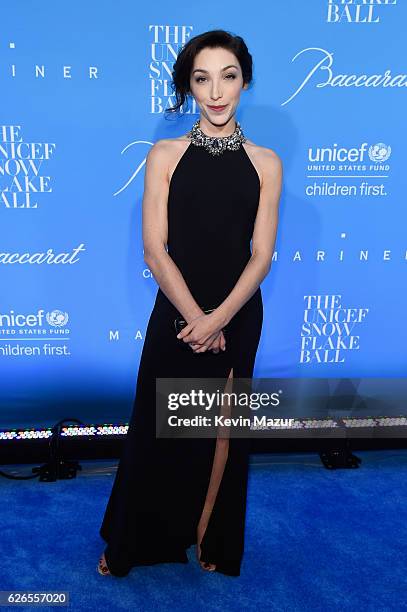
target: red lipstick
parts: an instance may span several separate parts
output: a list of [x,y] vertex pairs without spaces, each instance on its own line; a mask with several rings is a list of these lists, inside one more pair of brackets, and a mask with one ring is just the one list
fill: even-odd
[[225,109],[227,105],[217,106],[212,106],[208,105],[208,108],[216,112],[220,112],[224,110]]

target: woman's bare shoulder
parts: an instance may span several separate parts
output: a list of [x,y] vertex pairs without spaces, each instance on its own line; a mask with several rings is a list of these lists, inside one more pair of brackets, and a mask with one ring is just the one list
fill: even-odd
[[265,163],[270,163],[270,161],[274,161],[277,164],[281,163],[281,159],[278,155],[273,149],[266,147],[258,145],[246,138],[246,143],[252,153],[252,155],[256,157],[260,162]]
[[270,148],[264,147],[256,144],[248,139],[246,139],[244,146],[247,153],[259,175],[260,183],[262,185],[266,176],[270,174],[274,176],[279,173],[282,166],[282,161],[276,152]]
[[187,142],[190,142],[190,139],[183,135],[173,138],[165,138],[157,140],[153,145],[150,150],[148,155],[157,159],[161,159],[165,162],[171,161],[172,157],[177,157],[178,153],[182,151],[185,147]]
[[159,140],[155,142],[152,148],[159,149],[163,151],[166,150],[173,150],[183,145],[181,144],[191,140],[185,135],[181,135],[174,138],[164,138]]
[[164,138],[156,141],[149,151],[147,158],[148,162],[153,162],[157,170],[163,171],[166,173],[168,182],[169,184],[175,166],[189,144],[190,140],[186,135],[182,135],[174,138]]
[[180,136],[175,138],[165,138],[157,140],[150,149],[147,156],[147,162],[161,164],[166,167],[171,166],[172,160],[177,157],[186,145],[186,142],[190,140],[184,136]]

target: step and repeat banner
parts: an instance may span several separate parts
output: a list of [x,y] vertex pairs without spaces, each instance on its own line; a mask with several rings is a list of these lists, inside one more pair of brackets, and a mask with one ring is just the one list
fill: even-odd
[[405,377],[407,373],[406,210],[406,38],[407,7],[404,1],[346,0],[254,0],[238,9],[235,2],[197,4],[140,3],[129,0],[56,3],[49,0],[2,2],[0,37],[0,288],[0,427],[48,426],[65,417],[75,417],[87,423],[126,422],[130,416],[144,336],[158,286],[144,261],[142,239],[142,198],[146,154],[156,140],[184,134],[200,115],[193,101],[180,117],[165,118],[163,110],[172,105],[171,71],[178,52],[192,36],[218,27],[243,36],[254,59],[254,83],[242,96],[237,116],[248,139],[276,151],[284,163],[284,177],[278,233],[271,272],[263,283],[264,326],[255,368],[255,377]]

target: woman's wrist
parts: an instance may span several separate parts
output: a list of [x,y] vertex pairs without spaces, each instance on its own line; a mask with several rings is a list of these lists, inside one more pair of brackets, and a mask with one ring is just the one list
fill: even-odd
[[198,306],[198,309],[193,311],[186,316],[185,319],[186,320],[188,324],[193,320],[204,314],[204,312]]
[[222,307],[222,306],[217,307],[212,314],[217,321],[220,328],[224,327],[229,323],[230,319],[225,311]]
[[[229,322],[230,318],[227,314],[222,306],[219,306],[209,315],[215,319],[220,328],[225,327]],[[205,314],[203,310],[198,307],[198,309],[191,312],[185,318],[188,324],[193,320]]]

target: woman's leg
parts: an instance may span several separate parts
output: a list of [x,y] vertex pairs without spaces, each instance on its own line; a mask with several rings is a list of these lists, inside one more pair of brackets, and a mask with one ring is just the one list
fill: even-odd
[[[223,474],[228,455],[229,445],[229,439],[228,434],[223,433],[222,436],[218,436],[216,442],[216,447],[210,480],[206,497],[203,509],[197,529],[197,551],[198,559],[200,556],[200,544],[205,533],[214,504]],[[231,368],[224,392],[230,393],[233,385],[233,368]],[[230,409],[229,400],[226,398],[226,404],[222,403],[221,415],[230,416]],[[211,571],[215,571],[216,565],[200,561],[202,568]]]

